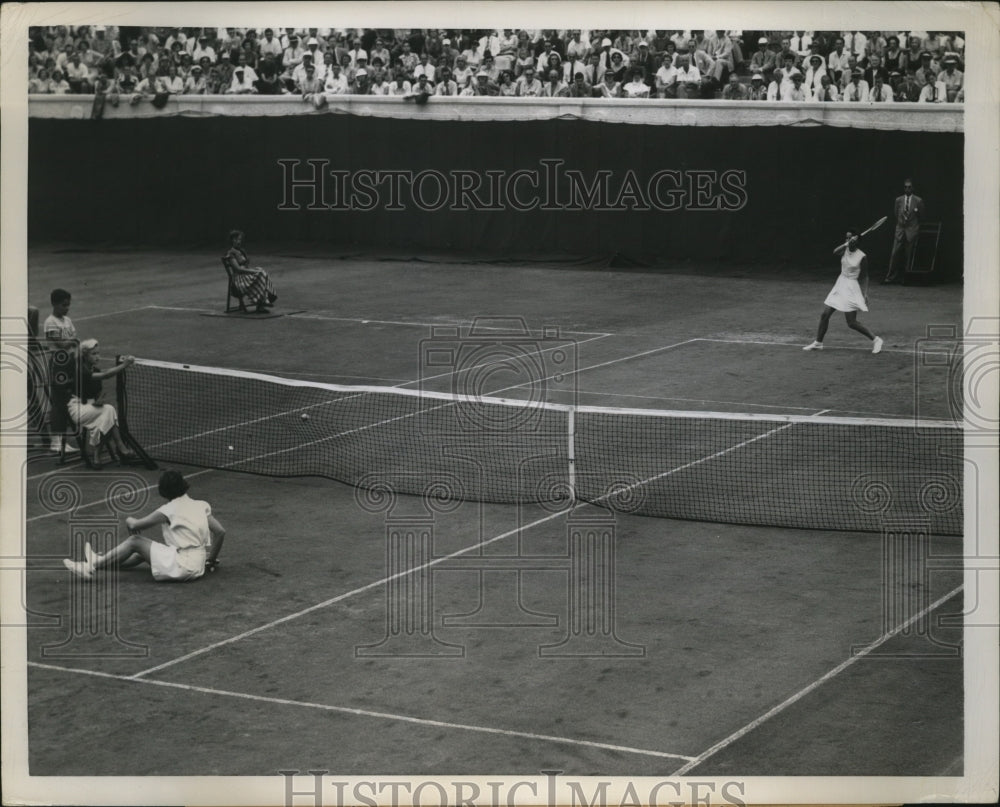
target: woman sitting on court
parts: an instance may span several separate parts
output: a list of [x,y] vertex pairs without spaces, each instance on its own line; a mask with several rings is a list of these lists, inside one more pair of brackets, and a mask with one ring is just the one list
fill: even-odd
[[116,376],[135,361],[132,357],[125,357],[121,363],[105,371],[99,369],[99,347],[96,339],[88,339],[81,342],[77,376],[73,380],[68,407],[69,416],[77,426],[88,430],[88,437],[95,467],[99,468],[101,449],[105,447],[113,448],[117,453],[121,464],[135,464],[138,460],[135,454],[127,451],[119,433],[117,412],[113,406],[100,402],[103,380]]
[[[215,571],[225,535],[225,529],[212,515],[208,502],[192,499],[187,495],[188,483],[178,471],[165,471],[160,478],[157,491],[168,502],[142,519],[128,517],[125,522],[131,536],[103,555],[97,554],[88,542],[84,547],[85,561],[63,559],[64,566],[75,575],[86,580],[92,579],[94,571],[114,566],[125,570],[148,562],[155,580],[179,582],[198,579],[208,571]],[[141,536],[139,532],[160,524],[163,543]]]
[[232,270],[232,281],[245,303],[253,304],[258,312],[266,312],[268,304],[276,302],[277,296],[268,274],[263,269],[250,267],[248,257],[242,247],[244,234],[241,230],[234,230],[229,233],[231,245],[226,255],[226,260]]

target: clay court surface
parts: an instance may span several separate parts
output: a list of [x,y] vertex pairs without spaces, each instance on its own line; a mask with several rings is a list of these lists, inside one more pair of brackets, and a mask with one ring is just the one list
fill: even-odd
[[[117,637],[72,634],[82,595],[58,561],[71,551],[72,533],[87,518],[110,518],[103,499],[114,480],[135,475],[152,487],[140,512],[156,508],[156,470],[89,470],[45,456],[29,460],[26,473],[29,738],[32,775],[271,775],[282,769],[321,769],[344,775],[524,773],[553,769],[576,775],[775,775],[956,776],[963,772],[963,677],[959,629],[939,619],[963,611],[960,565],[943,563],[915,585],[916,608],[908,625],[886,625],[882,534],[737,525],[615,514],[614,641],[619,651],[601,657],[552,654],[568,634],[566,549],[575,518],[608,519],[597,507],[560,513],[547,506],[463,503],[433,518],[433,560],[402,577],[425,580],[432,593],[430,655],[378,655],[388,624],[386,537],[390,518],[420,519],[423,501],[402,496],[391,513],[360,505],[356,489],[321,477],[280,478],[185,466],[194,497],[208,500],[229,533],[219,573],[185,586],[155,584],[146,569],[120,573],[115,597],[86,605],[117,621]],[[696,266],[620,270],[569,264],[491,264],[306,254],[248,244],[251,260],[269,269],[280,296],[272,317],[224,316],[225,278],[216,252],[106,252],[36,247],[29,254],[29,300],[45,312],[51,287],[73,292],[72,316],[81,337],[99,337],[104,354],[244,370],[324,383],[454,391],[457,373],[421,366],[421,346],[441,328],[467,327],[474,318],[521,318],[540,348],[569,358],[544,395],[551,402],[613,407],[879,418],[955,418],[948,363],[925,361],[928,326],[961,326],[961,285],[871,286],[871,312],[860,318],[886,340],[880,356],[835,316],[822,353],[804,353],[837,267],[803,267],[787,271]],[[526,399],[533,388],[501,367],[482,392]],[[72,514],[45,499],[58,479],[77,486],[81,505]],[[934,535],[929,546],[936,557],[961,557],[961,537]],[[535,559],[507,571],[495,567],[503,556]],[[491,558],[491,571],[475,567],[479,557]]]

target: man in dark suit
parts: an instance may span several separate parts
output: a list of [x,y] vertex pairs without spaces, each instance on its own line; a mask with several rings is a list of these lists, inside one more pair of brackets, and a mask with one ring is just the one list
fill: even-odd
[[[887,274],[881,283],[903,282],[906,272],[910,269],[922,219],[925,211],[923,200],[913,193],[913,185],[910,179],[904,181],[904,193],[895,199],[894,210],[896,225]],[[902,271],[897,263],[901,257],[903,261]]]

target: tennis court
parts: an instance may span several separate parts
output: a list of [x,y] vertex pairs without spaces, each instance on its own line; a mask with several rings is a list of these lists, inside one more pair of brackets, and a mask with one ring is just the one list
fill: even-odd
[[[230,533],[217,575],[187,586],[155,585],[147,571],[120,572],[114,597],[83,604],[59,561],[85,531],[105,529],[116,517],[104,506],[109,484],[132,477],[135,487],[154,486],[126,503],[144,513],[157,506],[154,470],[91,472],[50,458],[29,460],[27,593],[31,773],[48,775],[272,775],[281,768],[351,774],[539,773],[543,768],[579,775],[961,775],[963,694],[960,630],[937,623],[940,615],[961,613],[961,510],[921,511],[910,501],[875,516],[848,496],[879,458],[919,487],[941,470],[954,446],[944,430],[908,442],[886,422],[955,418],[945,339],[925,345],[928,326],[961,327],[961,286],[872,288],[871,313],[861,318],[887,341],[874,357],[864,339],[835,320],[822,354],[803,353],[835,271],[720,271],[715,266],[618,271],[577,265],[497,265],[253,250],[254,262],[265,265],[281,295],[273,317],[224,316],[225,279],[213,252],[100,252],[36,247],[29,255],[29,298],[38,306],[56,285],[74,292],[73,319],[81,336],[99,338],[104,355],[132,354],[144,360],[126,378],[138,438],[162,463],[182,469]],[[530,403],[510,411],[543,414],[510,437],[435,418],[422,434],[427,408],[395,409],[395,401],[435,401],[434,411],[452,411],[435,395],[474,394]],[[885,582],[886,543],[892,530],[878,528],[881,517],[925,534],[931,574]],[[529,493],[576,461],[576,504],[554,495],[527,495],[512,470],[531,468]],[[401,480],[395,498],[338,481],[363,479],[368,469],[345,456],[378,462],[382,479]],[[466,438],[458,465],[435,465],[442,421]],[[256,375],[274,376],[319,397],[265,404],[257,391],[276,386]],[[462,500],[408,495],[433,481],[491,493]],[[72,630],[74,607],[116,626],[113,637]],[[53,504],[61,480],[76,486],[81,506],[72,515]],[[661,417],[638,410],[675,410],[678,433],[645,428]],[[755,415],[697,432],[705,412]],[[555,415],[579,408],[571,451]],[[899,622],[887,621],[886,602],[918,602]],[[331,428],[359,435],[348,452]],[[351,408],[348,427],[323,413]],[[658,516],[613,495],[635,494]],[[496,459],[495,480],[474,476]],[[829,419],[852,419],[846,436]],[[378,424],[392,428],[385,438],[370,437]]]

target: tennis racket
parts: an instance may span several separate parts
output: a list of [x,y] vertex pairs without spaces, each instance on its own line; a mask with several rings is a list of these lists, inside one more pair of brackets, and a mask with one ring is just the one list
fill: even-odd
[[859,238],[864,236],[874,231],[883,225],[887,220],[888,216],[884,216],[881,218],[859,236]]
[[[888,216],[883,216],[870,227],[866,230],[855,237],[859,240],[868,234],[874,231],[880,227],[887,221]],[[834,250],[835,254],[839,254],[842,250],[846,249],[848,242],[846,241]]]

